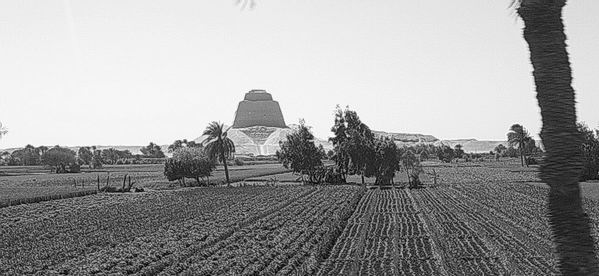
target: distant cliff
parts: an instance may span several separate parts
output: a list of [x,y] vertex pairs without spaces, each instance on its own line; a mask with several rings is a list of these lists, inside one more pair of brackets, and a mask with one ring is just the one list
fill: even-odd
[[392,133],[381,131],[374,131],[372,132],[376,135],[374,136],[382,136],[391,137],[397,144],[397,142],[402,143],[433,143],[439,141],[437,138],[431,135],[416,134],[402,133]]
[[507,141],[490,141],[486,140],[466,139],[458,139],[454,140],[443,140],[434,144],[437,145],[444,144],[449,146],[453,148],[458,144],[462,145],[463,150],[468,153],[484,153],[489,152],[494,150],[497,145],[502,144],[507,147],[508,146]]
[[432,144],[438,146],[443,144],[454,148],[458,144],[462,145],[462,149],[466,152],[473,153],[480,153],[492,151],[497,145],[502,144],[507,147],[507,141],[492,141],[469,139],[441,140],[431,135],[403,133],[392,133],[380,131],[372,131],[377,136],[383,136],[390,137],[400,146],[408,146],[416,144]]

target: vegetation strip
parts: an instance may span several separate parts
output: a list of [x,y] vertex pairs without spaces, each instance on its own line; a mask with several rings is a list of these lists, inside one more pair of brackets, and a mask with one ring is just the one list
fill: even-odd
[[96,190],[88,190],[86,191],[71,192],[69,193],[61,194],[45,196],[41,196],[29,198],[25,198],[13,200],[9,200],[8,202],[0,202],[0,208],[2,208],[24,204],[37,203],[47,201],[63,199],[86,196],[96,194],[99,192]]

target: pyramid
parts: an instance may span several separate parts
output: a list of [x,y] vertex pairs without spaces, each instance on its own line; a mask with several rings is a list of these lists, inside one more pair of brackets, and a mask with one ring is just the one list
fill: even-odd
[[257,126],[280,128],[287,128],[278,102],[273,100],[272,95],[263,90],[252,90],[245,94],[244,100],[239,103],[235,116],[235,119],[232,128],[245,128]]
[[[273,100],[272,95],[263,90],[252,90],[245,94],[244,100],[239,103],[238,108],[235,114],[235,119],[231,128],[225,127],[227,130],[227,137],[233,141],[236,155],[251,155],[255,156],[266,155],[275,155],[280,148],[279,142],[285,140],[287,136],[297,129],[296,125],[286,126],[279,103]],[[328,141],[322,140],[316,140],[317,144],[322,144],[327,150],[332,148]],[[194,141],[202,143],[208,137],[202,136]]]

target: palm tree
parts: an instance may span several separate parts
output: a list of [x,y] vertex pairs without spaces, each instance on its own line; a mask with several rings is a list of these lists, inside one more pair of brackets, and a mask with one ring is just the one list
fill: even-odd
[[8,131],[5,127],[4,127],[2,123],[0,121],[0,139],[9,132]]
[[570,64],[565,42],[566,38],[562,18],[562,10],[567,0],[515,0],[517,12],[524,22],[523,35],[529,46],[531,62],[534,70],[533,74],[536,86],[537,97],[541,111],[543,127],[540,134],[545,150],[545,158],[540,171],[540,178],[551,187],[548,198],[549,218],[557,253],[559,257],[558,264],[560,272],[564,275],[599,275],[599,263],[594,251],[594,244],[588,218],[583,210],[578,179],[582,167],[580,150],[581,136],[576,127],[575,93],[571,85],[572,77]]
[[[525,148],[525,144],[529,142],[532,138],[530,136],[528,132],[521,124],[515,124],[510,127],[510,131],[507,133],[508,143],[509,146],[517,146],[519,150],[520,154],[521,161],[521,165],[524,166],[525,162],[525,154],[524,150]],[[529,162],[526,162],[527,167]]]
[[208,125],[203,134],[208,136],[204,141],[204,145],[208,155],[213,160],[217,158],[223,163],[226,177],[227,185],[230,185],[230,182],[228,170],[227,159],[235,152],[235,148],[232,140],[227,137],[227,133],[228,129],[224,131],[224,125],[217,122],[213,122]]

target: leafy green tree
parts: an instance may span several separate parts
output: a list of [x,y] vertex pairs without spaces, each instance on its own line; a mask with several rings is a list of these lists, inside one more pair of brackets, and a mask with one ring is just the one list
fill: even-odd
[[227,133],[228,129],[224,131],[224,125],[217,122],[213,122],[208,125],[203,134],[208,136],[204,143],[205,148],[207,153],[210,158],[214,160],[218,159],[222,162],[224,166],[227,185],[230,185],[230,182],[228,169],[227,160],[232,157],[235,151],[235,147],[233,141],[227,137]]
[[436,154],[439,160],[440,160],[443,162],[449,163],[454,159],[455,155],[454,150],[450,147],[447,145],[442,144],[442,145],[439,146],[436,151]]
[[419,160],[413,152],[412,149],[406,149],[401,156],[401,162],[402,166],[406,172],[408,178],[409,188],[418,188],[422,186],[419,176],[423,171],[422,167]]
[[461,144],[458,144],[454,146],[454,154],[456,158],[463,158],[464,156],[464,152],[463,148]]
[[165,175],[169,181],[180,180],[182,185],[185,186],[185,178],[194,178],[199,186],[201,184],[200,179],[207,178],[209,183],[209,177],[215,168],[215,164],[214,159],[209,158],[203,149],[195,147],[183,147],[176,149],[173,153],[173,157],[168,159],[165,163]]
[[374,158],[373,151],[374,135],[368,126],[362,122],[356,112],[349,109],[341,110],[338,105],[335,117],[335,123],[331,130],[335,136],[329,139],[334,145],[336,165],[344,172],[351,175],[357,174],[362,176],[362,184],[364,184],[364,179],[367,163]]
[[347,134],[347,128],[344,113],[342,109],[337,104],[335,113],[334,124],[331,130],[335,136],[329,138],[329,141],[333,144],[334,148],[334,154],[332,158],[335,163],[338,170],[342,177],[342,181],[345,182],[347,175],[349,171],[349,165],[350,159],[347,147],[348,142],[349,138]]
[[40,153],[39,149],[33,146],[28,144],[24,148],[17,150],[13,151],[10,158],[12,162],[10,163],[17,165],[25,166],[40,165]]
[[116,153],[119,159],[129,159],[133,158],[133,154],[128,150],[116,150]]
[[66,167],[76,166],[76,154],[74,151],[67,148],[63,148],[58,146],[54,146],[56,147],[50,149],[43,154],[41,159],[43,164],[46,165],[51,166],[53,170],[57,173],[64,173],[72,171]]
[[540,135],[545,150],[544,161],[541,165],[540,177],[550,188],[548,199],[549,215],[549,224],[552,230],[557,254],[559,258],[558,266],[561,275],[599,275],[599,262],[594,249],[595,242],[591,234],[591,226],[583,208],[578,181],[582,167],[582,156],[580,152],[582,142],[581,135],[577,128],[575,93],[572,87],[572,74],[566,45],[562,13],[567,0],[514,0],[518,14],[524,21],[524,38],[529,46],[531,60],[538,101],[541,112],[543,126]]
[[515,158],[520,156],[520,154],[519,150],[513,147],[514,146],[510,146],[504,151],[503,156],[506,157]]
[[531,137],[530,137],[524,141],[524,151],[525,155],[529,155],[528,156],[537,154],[543,151],[536,145],[536,141]]
[[498,154],[498,155],[502,155],[507,149],[503,144],[501,144],[497,145],[494,149],[494,152]]
[[80,147],[78,150],[77,155],[80,162],[81,163],[87,165],[91,168],[92,166],[93,152],[92,152],[90,147]]
[[101,151],[94,146],[93,145],[91,149],[93,153],[92,162],[92,167],[93,169],[97,169],[102,168],[104,161],[102,158]]
[[280,149],[276,153],[278,160],[282,162],[284,167],[293,170],[293,172],[301,174],[303,183],[305,183],[304,175],[314,176],[316,170],[323,167],[322,159],[325,157],[325,153],[322,147],[317,147],[314,143],[314,137],[307,127],[305,125],[303,121],[300,121],[300,125],[297,130],[287,135],[285,140],[280,142]]
[[102,159],[110,164],[116,164],[116,163],[119,158],[119,154],[118,154],[116,149],[112,148],[107,148],[109,149],[103,149],[101,152]]
[[517,147],[519,151],[521,161],[521,165],[524,166],[524,165],[528,166],[527,162],[525,162],[526,153],[525,152],[525,147],[526,143],[528,143],[531,138],[528,132],[521,124],[515,124],[510,127],[510,131],[507,133],[507,137],[509,146]]
[[49,148],[45,146],[40,146],[35,149],[37,152],[38,158],[39,156],[39,162],[37,163],[41,164],[41,157]]
[[164,158],[165,156],[160,146],[155,144],[152,141],[148,146],[144,147],[143,146],[140,150],[142,153],[143,157],[148,158]]
[[398,157],[398,148],[394,141],[388,137],[379,137],[374,139],[372,143],[368,144],[371,149],[371,153],[366,152],[365,155],[367,156],[365,160],[366,166],[364,173],[367,177],[375,176],[375,184],[380,185],[384,185],[391,184],[395,175],[395,172],[399,170],[400,159]]
[[203,146],[199,143],[194,142],[196,141],[189,141],[186,139],[182,139],[184,140],[175,140],[168,148],[168,152],[171,153],[180,148],[195,147],[201,147]]
[[2,151],[4,152],[0,153],[0,165],[7,165],[9,161],[10,153],[7,151]]

